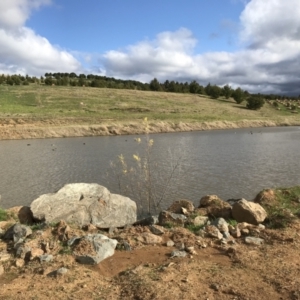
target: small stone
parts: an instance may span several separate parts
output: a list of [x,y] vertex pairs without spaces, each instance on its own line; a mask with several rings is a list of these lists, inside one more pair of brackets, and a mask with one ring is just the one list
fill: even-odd
[[264,230],[265,229],[265,225],[261,224],[260,223],[257,227],[259,228],[257,229]]
[[63,267],[61,269],[60,267],[57,271],[56,269],[56,274],[59,275],[63,275],[67,273],[68,271],[68,269]]
[[245,235],[249,235],[250,232],[249,229],[245,228],[241,230],[241,234]]
[[41,263],[44,262],[51,262],[53,259],[53,255],[49,254],[43,254],[45,255],[40,255],[39,258]]
[[241,236],[241,232],[239,228],[237,227],[235,227],[231,226],[234,228],[229,228],[230,232],[231,235],[235,238],[239,238]]
[[24,266],[25,265],[25,261],[22,259],[17,259],[15,262],[15,266],[20,268]]
[[171,257],[171,258],[176,257],[186,257],[187,253],[188,252],[184,251],[174,250],[173,252],[172,250]]
[[171,240],[169,240],[166,242],[166,246],[169,247],[173,247],[175,243]]
[[145,232],[140,235],[144,238],[143,239],[145,244],[160,244],[162,243],[162,239],[161,237],[148,232]]
[[216,291],[218,291],[220,287],[218,284],[211,284],[210,288],[211,288]]
[[241,222],[240,224],[239,222],[237,226],[240,230],[245,229],[249,229],[253,227],[255,225],[250,224],[246,222]]
[[219,239],[219,240],[223,238],[223,235],[222,234],[216,226],[212,225],[210,225],[206,226],[206,230],[205,228],[207,235],[208,233],[208,236]]
[[195,226],[205,226],[207,223],[209,219],[207,216],[196,216],[198,217],[194,217],[196,218],[192,221]]
[[152,233],[156,235],[163,235],[165,232],[164,228],[162,226],[156,225],[150,225],[149,228]]
[[197,253],[194,249],[194,247],[192,246],[188,247],[186,247],[186,251],[191,254],[196,255]]
[[9,260],[11,257],[11,255],[9,253],[5,252],[1,252],[0,255],[0,262],[4,262]]
[[201,229],[200,230],[196,232],[196,235],[200,237],[205,238],[206,234],[205,230]]
[[177,244],[175,245],[178,250],[181,251],[185,250],[185,244],[181,242],[177,242],[179,243],[175,243]]
[[259,246],[263,244],[264,242],[264,240],[260,238],[253,237],[249,237],[249,236],[245,238],[245,241],[247,244]]
[[215,219],[212,223],[212,225],[216,226],[219,230],[219,231],[223,233],[224,232],[229,232],[228,225],[228,224],[225,220],[224,218],[219,218]]
[[34,260],[33,259],[40,256],[44,254],[44,251],[42,249],[38,248],[33,248],[32,250],[31,248],[30,256],[30,260]]

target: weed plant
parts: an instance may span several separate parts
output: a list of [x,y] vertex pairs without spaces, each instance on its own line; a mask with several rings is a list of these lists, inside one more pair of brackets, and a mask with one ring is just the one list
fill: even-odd
[[170,160],[170,165],[168,168],[164,168],[157,162],[153,156],[153,151],[154,140],[149,138],[148,121],[146,117],[143,122],[143,126],[145,127],[146,134],[144,138],[136,138],[135,142],[142,153],[138,151],[129,159],[120,154],[115,162],[111,162],[111,170],[109,176],[111,175],[116,178],[120,194],[127,196],[138,202],[141,215],[151,214],[152,212],[156,212],[161,209],[161,207],[172,185],[175,181],[180,169],[180,158],[175,161]]

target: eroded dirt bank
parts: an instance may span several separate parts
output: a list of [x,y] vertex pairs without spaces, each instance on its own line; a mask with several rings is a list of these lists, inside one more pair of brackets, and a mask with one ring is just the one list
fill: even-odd
[[38,120],[8,119],[0,120],[0,140],[17,139],[46,138],[73,137],[96,136],[121,135],[140,134],[147,132],[152,133],[182,132],[202,130],[220,129],[243,128],[268,127],[281,126],[300,126],[300,121],[278,121],[244,120],[235,122],[227,121],[220,121],[197,123],[186,123],[182,122],[176,123],[160,121],[149,121],[147,130],[142,122],[103,122],[95,124],[87,124],[86,121],[82,122],[79,119],[76,126],[76,120],[72,119],[72,120],[65,119],[59,120]]

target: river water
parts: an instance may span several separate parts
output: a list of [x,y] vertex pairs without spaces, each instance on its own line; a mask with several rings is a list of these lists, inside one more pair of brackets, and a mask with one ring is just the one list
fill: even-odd
[[[201,197],[207,194],[215,194],[225,200],[231,198],[245,198],[249,200],[253,199],[258,192],[264,188],[300,185],[300,127],[284,127],[280,128],[266,128],[219,130],[195,132],[173,133],[149,135],[154,141],[150,155],[152,175],[151,180],[156,182],[155,191],[161,194],[164,186],[169,186],[161,203],[164,209],[173,201],[183,198],[193,200],[197,206]],[[136,162],[132,161],[132,155],[137,154],[143,159],[145,151],[146,136],[138,136],[89,137],[79,138],[41,139],[0,141],[0,193],[2,197],[0,205],[5,208],[20,205],[28,205],[41,194],[57,192],[64,184],[77,182],[98,183],[104,185],[112,192],[119,193],[117,177],[114,173],[120,173],[121,169],[116,169],[112,172],[110,165],[110,161],[117,161],[118,155],[122,154],[129,165],[135,166]],[[138,186],[144,179],[142,175],[130,179],[130,185],[135,190],[133,194],[137,202],[141,201],[136,195],[139,190]],[[140,137],[143,143],[139,144],[134,139]]]

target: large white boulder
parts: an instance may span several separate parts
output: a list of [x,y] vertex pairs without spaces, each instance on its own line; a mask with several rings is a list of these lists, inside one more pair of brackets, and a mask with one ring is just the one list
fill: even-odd
[[67,184],[56,193],[52,194],[44,194],[32,202],[30,207],[33,214],[34,219],[49,222],[54,222],[64,220],[68,223],[80,225],[92,224],[100,228],[121,227],[136,222],[137,214],[137,210],[136,203],[127,197],[115,194],[111,194],[108,189],[103,186],[94,183],[90,184],[84,183],[75,183],[73,184]]

